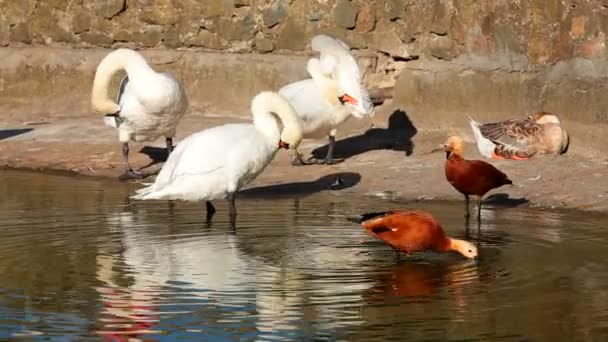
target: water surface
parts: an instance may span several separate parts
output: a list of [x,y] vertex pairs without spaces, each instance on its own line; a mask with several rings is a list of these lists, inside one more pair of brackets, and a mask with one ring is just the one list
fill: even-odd
[[[225,203],[217,202],[218,214],[207,223],[202,205],[195,203],[142,202],[127,199],[136,186],[115,181],[2,171],[0,175],[0,339],[108,340],[119,341],[128,339],[220,341],[241,340],[404,340],[411,341],[460,340],[604,340],[608,335],[608,265],[604,251],[608,238],[608,216],[570,211],[543,211],[520,208],[486,208],[482,212],[484,222],[479,233],[475,224],[467,232],[462,215],[462,203],[436,202],[407,203],[353,195],[343,191],[297,192],[273,199],[261,199],[263,189],[237,200],[239,214],[236,234],[229,228]],[[433,211],[453,238],[469,238],[479,245],[480,258],[476,263],[454,254],[421,253],[411,257],[398,257],[392,249],[366,235],[362,228],[343,219],[349,214],[393,208],[421,208]]]

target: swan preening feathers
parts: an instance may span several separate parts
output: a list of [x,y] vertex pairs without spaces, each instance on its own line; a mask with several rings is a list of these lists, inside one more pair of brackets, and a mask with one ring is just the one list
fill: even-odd
[[193,134],[181,141],[162,168],[154,183],[145,188],[138,190],[133,198],[146,200],[151,199],[182,200],[194,201],[203,200],[207,201],[208,215],[212,215],[215,210],[209,201],[224,198],[229,200],[230,220],[233,227],[236,219],[235,194],[239,189],[254,179],[272,160],[279,148],[297,148],[302,138],[300,121],[291,105],[277,93],[269,92],[262,92],[253,99],[251,106],[253,117],[253,124],[231,124],[210,128]]
[[[168,154],[172,149],[172,139],[175,135],[178,122],[185,113],[188,107],[188,102],[186,94],[180,82],[172,75],[168,73],[159,73],[153,70],[142,55],[135,51],[127,49],[118,49],[108,54],[100,63],[97,68],[94,79],[91,100],[93,109],[98,112],[108,114],[106,123],[118,129],[120,141],[123,145],[123,155],[125,159],[126,171],[121,178],[142,178],[141,174],[133,171],[128,160],[129,148],[128,141],[153,141],[163,135],[166,139]],[[110,97],[108,88],[113,75],[122,70],[128,74],[121,83],[119,93],[116,101]]]
[[559,119],[556,115],[544,112],[539,112],[522,119],[513,119],[500,122],[481,124],[470,118],[469,122],[474,133],[478,148],[480,153],[487,158],[520,160],[529,158],[537,154],[560,154],[565,152],[568,146],[569,140],[567,132],[563,128]]
[[[311,58],[307,64],[307,70],[311,78],[289,84],[280,89],[279,93],[290,102],[301,119],[304,137],[308,138],[329,137],[329,146],[327,156],[321,163],[331,164],[333,160],[333,153],[337,128],[341,124],[352,115],[359,118],[372,115],[374,111],[374,106],[367,91],[362,82],[361,75],[358,64],[352,55],[348,46],[340,40],[324,35],[318,35],[312,39],[312,49],[320,53],[319,58]],[[293,161],[295,165],[306,164],[296,150]]]

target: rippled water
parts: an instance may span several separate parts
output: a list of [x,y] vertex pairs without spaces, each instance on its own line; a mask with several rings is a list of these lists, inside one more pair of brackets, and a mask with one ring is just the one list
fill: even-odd
[[195,340],[410,340],[604,340],[608,333],[608,265],[604,249],[608,240],[608,216],[576,212],[541,211],[521,208],[489,208],[482,211],[484,223],[478,236],[476,225],[469,230],[469,238],[478,242],[481,258],[477,263],[452,254],[425,253],[398,259],[393,250],[367,236],[360,226],[345,221],[344,216],[359,212],[392,208],[415,207],[430,210],[441,220],[449,234],[458,238],[466,237],[461,203],[410,203],[347,195],[339,191],[323,191],[313,195],[302,191],[276,199],[254,198],[265,193],[264,188],[236,201],[239,211],[236,235],[228,227],[225,203],[220,202],[212,223],[206,222],[202,205],[193,203],[139,202],[126,198],[136,186],[112,181],[2,171],[0,175],[0,339],[35,338],[89,339],[115,341],[137,338],[148,340],[190,339]]

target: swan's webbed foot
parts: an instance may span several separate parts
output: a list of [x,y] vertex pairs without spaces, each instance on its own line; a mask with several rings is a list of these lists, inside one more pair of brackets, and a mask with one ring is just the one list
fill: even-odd
[[296,166],[302,166],[315,164],[315,162],[312,162],[303,160],[301,153],[295,152],[295,154],[292,158],[291,163],[291,165]]
[[335,138],[333,135],[329,135],[329,137],[328,150],[325,158],[323,159],[314,159],[314,163],[318,164],[331,165],[337,164],[342,162],[346,159],[342,158],[334,158]]
[[334,165],[342,162],[346,160],[343,158],[327,158],[327,157],[323,159],[308,159],[314,162],[313,163],[320,165]]
[[142,179],[146,177],[148,175],[137,171],[131,170],[133,169],[128,169],[123,174],[119,176],[119,180],[123,181],[135,179]]

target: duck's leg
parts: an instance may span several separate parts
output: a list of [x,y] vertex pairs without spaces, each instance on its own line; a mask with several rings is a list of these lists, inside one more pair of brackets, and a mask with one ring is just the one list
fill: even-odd
[[236,229],[236,217],[237,215],[235,201],[235,192],[231,192],[227,194],[227,199],[229,206],[229,213],[230,225],[232,229]]
[[139,172],[133,170],[130,165],[128,157],[129,153],[129,146],[128,142],[123,142],[122,149],[122,153],[125,160],[125,173],[118,177],[121,180],[136,179],[140,179],[145,177],[145,175]]
[[469,204],[470,200],[468,195],[464,195],[465,197],[465,217],[467,220],[467,224],[470,217],[469,208]]
[[166,137],[166,143],[167,159],[172,152],[173,150],[173,142],[172,137]]
[[477,200],[478,207],[477,210],[477,216],[478,222],[481,222],[481,214],[482,198],[480,195]]

